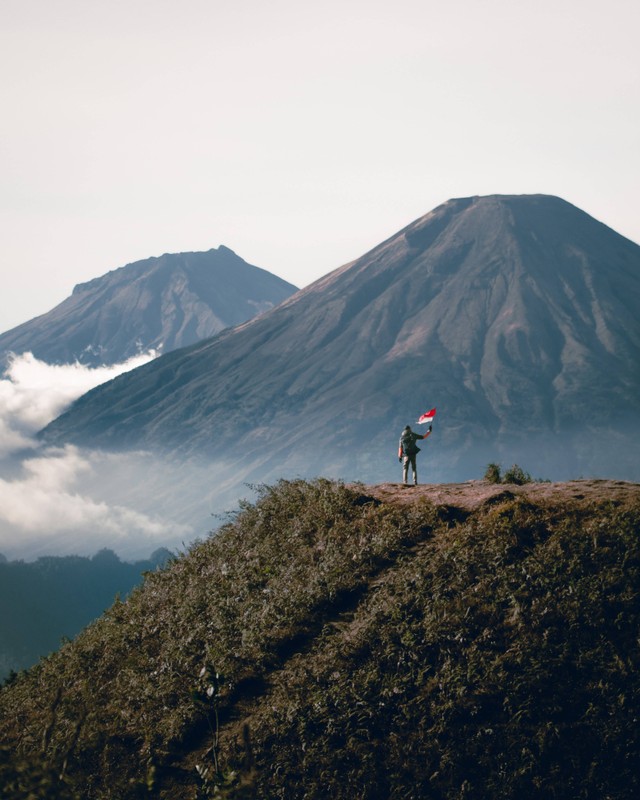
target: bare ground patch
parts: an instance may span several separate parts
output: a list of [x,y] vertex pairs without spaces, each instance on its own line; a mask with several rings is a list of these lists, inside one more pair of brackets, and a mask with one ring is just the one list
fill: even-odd
[[640,497],[640,484],[624,481],[604,479],[583,479],[557,483],[535,482],[522,485],[508,484],[495,484],[481,480],[474,480],[463,483],[437,484],[424,484],[416,486],[408,486],[396,483],[387,483],[366,486],[365,491],[380,502],[399,505],[409,505],[421,500],[439,505],[456,507],[471,511],[487,503],[496,502],[511,497],[523,497],[535,502],[559,502],[574,501],[586,503],[600,503],[604,501],[610,501],[622,504],[637,502]]

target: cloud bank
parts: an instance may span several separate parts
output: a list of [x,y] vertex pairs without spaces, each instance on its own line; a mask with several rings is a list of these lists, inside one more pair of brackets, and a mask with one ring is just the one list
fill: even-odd
[[[145,557],[158,546],[178,542],[193,533],[189,526],[154,515],[135,507],[136,496],[129,494],[127,504],[117,501],[124,475],[128,481],[138,476],[145,460],[147,469],[155,469],[155,478],[166,469],[144,454],[109,456],[72,447],[42,449],[33,438],[34,434],[62,412],[82,394],[100,384],[153,359],[156,354],[152,351],[115,366],[91,368],[79,364],[53,365],[40,361],[30,353],[12,357],[0,385],[0,552],[10,558],[31,558],[41,555],[92,554],[102,547],[109,547],[125,557]],[[120,483],[113,478],[120,475]]]
[[0,382],[0,457],[9,454],[21,447],[35,447],[29,437],[61,414],[72,402],[91,389],[150,361],[157,356],[155,351],[148,351],[121,364],[91,368],[77,363],[61,365],[52,365],[39,360],[31,352],[10,356],[7,368]]

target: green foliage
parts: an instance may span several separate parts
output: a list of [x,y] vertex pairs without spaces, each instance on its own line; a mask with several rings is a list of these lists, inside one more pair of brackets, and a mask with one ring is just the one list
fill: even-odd
[[[14,755],[1,769],[22,769],[23,780],[62,780],[63,790],[89,798],[283,798],[365,798],[608,798],[629,800],[639,792],[640,628],[640,503],[624,507],[610,503],[534,505],[522,499],[485,506],[466,516],[420,501],[397,507],[376,502],[357,488],[321,481],[283,481],[273,487],[260,487],[255,504],[243,503],[232,522],[161,571],[147,575],[144,585],[56,653],[0,691],[0,736]],[[7,800],[25,797],[12,788]]]
[[502,474],[500,465],[495,463],[490,463],[487,466],[484,476],[484,480],[494,484],[506,484],[523,485],[532,482],[532,478],[530,474],[525,471],[517,464],[513,465]]
[[484,480],[494,484],[498,484],[501,483],[501,468],[499,464],[493,463],[489,463],[486,469],[484,476]]
[[73,789],[59,770],[37,757],[18,757],[8,748],[0,747],[0,797],[12,800],[81,800],[82,795]]
[[523,470],[523,469],[516,464],[514,464],[503,474],[503,483],[519,485],[523,485],[532,481],[531,475]]

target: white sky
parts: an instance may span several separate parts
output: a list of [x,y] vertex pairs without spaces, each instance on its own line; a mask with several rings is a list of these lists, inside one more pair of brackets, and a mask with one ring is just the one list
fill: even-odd
[[539,192],[560,195],[633,240],[640,241],[640,217],[637,206],[640,159],[640,2],[625,0],[322,0],[0,0],[0,332],[46,311],[69,295],[74,285],[132,261],[167,252],[203,250],[225,244],[247,260],[302,286],[359,255],[448,198],[479,194]]

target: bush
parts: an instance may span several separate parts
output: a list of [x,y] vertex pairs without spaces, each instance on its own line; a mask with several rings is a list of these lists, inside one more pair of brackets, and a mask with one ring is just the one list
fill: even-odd
[[638,586],[640,582],[640,492],[626,505],[605,496],[581,500],[568,492],[537,503],[524,491],[464,512],[417,498],[410,504],[383,503],[353,488],[321,479],[313,482],[287,481],[259,489],[256,503],[243,505],[233,521],[163,570],[148,574],[144,584],[60,650],[0,690],[0,795],[3,800],[143,800],[245,799],[294,800],[400,800],[500,800],[557,798],[627,800],[640,796],[640,660]]
[[494,463],[490,463],[487,467],[485,472],[484,479],[490,483],[497,484],[501,483],[501,468],[499,464]]
[[40,757],[36,756],[29,758],[17,757],[14,751],[0,746],[0,787],[1,797],[13,800],[80,800],[81,794],[74,791],[66,781],[60,770],[44,763]]
[[515,464],[505,472],[503,477],[502,482],[506,484],[510,484],[521,485],[532,482],[531,475],[523,470],[523,469],[516,464]]
[[510,484],[521,485],[532,482],[532,478],[530,474],[522,469],[519,465],[515,464],[510,467],[503,475],[501,472],[501,465],[492,462],[488,464],[484,476],[484,480],[490,483],[497,484]]

